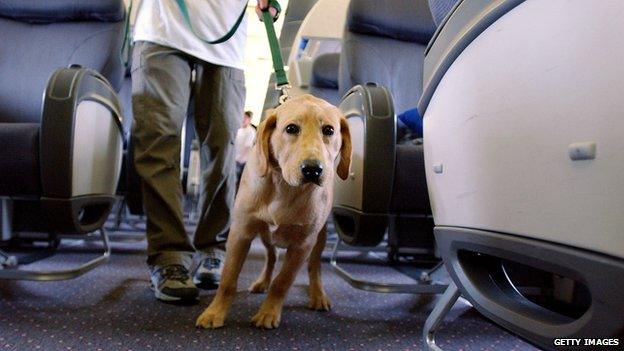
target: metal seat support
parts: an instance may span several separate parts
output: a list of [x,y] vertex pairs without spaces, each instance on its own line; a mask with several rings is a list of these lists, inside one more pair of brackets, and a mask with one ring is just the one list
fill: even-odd
[[450,310],[456,302],[460,296],[460,291],[452,280],[448,287],[435,306],[425,323],[423,330],[423,338],[425,350],[434,351],[443,351],[440,347],[436,345],[435,339],[435,335],[445,316]]
[[[382,283],[358,279],[352,275],[339,265],[337,256],[339,247],[342,240],[338,239],[335,244],[330,261],[330,263],[335,273],[353,287],[362,290],[380,293],[400,293],[423,294],[442,294],[448,286],[445,284],[439,283],[431,280],[431,275],[443,265],[438,265],[426,272],[423,272],[418,282],[413,284],[404,284]],[[358,250],[359,248],[351,248],[349,249]]]
[[19,280],[46,281],[52,281],[73,279],[78,277],[108,261],[111,253],[108,235],[104,228],[98,229],[103,246],[104,251],[101,255],[79,266],[67,269],[46,271],[37,271],[14,268],[21,263],[15,257],[0,251],[0,279]]

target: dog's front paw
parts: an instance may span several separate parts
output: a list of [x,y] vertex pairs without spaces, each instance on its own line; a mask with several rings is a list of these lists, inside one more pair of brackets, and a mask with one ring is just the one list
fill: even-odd
[[314,293],[310,295],[310,300],[308,306],[310,309],[318,311],[329,311],[331,308],[331,303],[329,299],[325,293]]
[[226,313],[219,309],[210,306],[199,316],[196,322],[196,327],[200,328],[209,329],[214,329],[219,328],[224,326],[224,324]]
[[261,307],[259,311],[253,316],[251,321],[253,325],[260,328],[269,329],[273,329],[278,327],[280,323],[281,317],[281,313],[278,309],[270,308],[263,308]]
[[247,289],[252,293],[265,293],[268,289],[270,285],[270,282],[266,280],[260,280],[260,279],[256,281]]

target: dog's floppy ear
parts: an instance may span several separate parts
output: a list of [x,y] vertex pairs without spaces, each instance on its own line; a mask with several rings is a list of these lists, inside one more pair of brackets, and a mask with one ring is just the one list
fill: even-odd
[[277,113],[274,109],[270,109],[266,111],[266,117],[260,124],[258,128],[257,135],[257,145],[259,153],[259,157],[258,161],[259,165],[259,172],[261,177],[265,177],[268,172],[270,161],[270,138],[272,133],[275,128],[277,119]]
[[351,137],[349,127],[346,118],[341,117],[340,122],[340,126],[342,142],[340,152],[340,161],[338,165],[336,170],[338,175],[342,180],[346,180],[349,175],[352,154],[352,150]]

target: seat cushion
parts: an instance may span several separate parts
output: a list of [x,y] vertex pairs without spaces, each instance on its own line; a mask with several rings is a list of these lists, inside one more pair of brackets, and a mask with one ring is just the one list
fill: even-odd
[[33,123],[0,123],[0,196],[14,196],[18,195],[29,196],[31,195],[36,196],[40,194],[41,190],[39,162],[39,131],[40,125]]

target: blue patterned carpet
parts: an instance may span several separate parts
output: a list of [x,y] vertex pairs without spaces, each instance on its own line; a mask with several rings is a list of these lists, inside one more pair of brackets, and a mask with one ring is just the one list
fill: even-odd
[[[248,294],[246,289],[261,269],[263,252],[259,244],[255,244],[242,272],[238,295],[224,328],[216,330],[196,330],[193,322],[212,297],[213,291],[203,291],[199,305],[177,306],[156,301],[148,287],[148,273],[144,258],[145,242],[114,243],[114,253],[109,263],[73,281],[40,283],[32,282],[0,281],[0,350],[299,350],[420,350],[422,326],[436,298],[403,294],[377,294],[354,289],[332,273],[328,264],[324,263],[324,279],[327,292],[334,304],[331,312],[315,312],[307,309],[306,276],[301,272],[286,302],[281,325],[277,330],[265,331],[251,327],[249,322],[264,296]],[[535,348],[491,323],[464,302],[460,302],[451,312],[438,336],[438,344],[447,350],[531,350]],[[43,263],[35,263],[33,267],[53,268],[78,263],[94,255],[97,247],[80,243]],[[386,266],[351,264],[348,268],[371,279],[408,283],[409,278]]]

